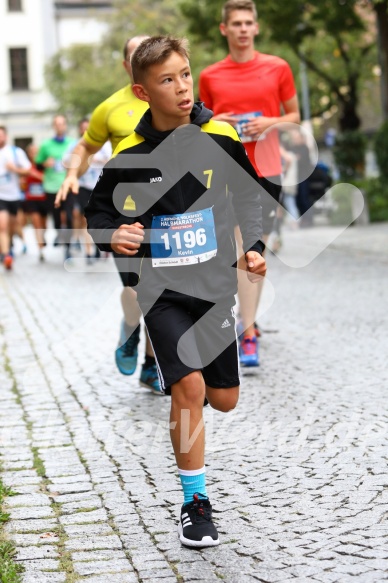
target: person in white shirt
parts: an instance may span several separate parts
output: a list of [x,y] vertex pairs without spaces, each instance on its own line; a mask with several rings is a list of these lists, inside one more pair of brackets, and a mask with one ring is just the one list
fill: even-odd
[[12,146],[7,144],[7,131],[4,126],[0,126],[0,251],[4,266],[8,270],[12,268],[13,258],[10,252],[10,236],[17,214],[21,198],[21,192],[19,184],[19,177],[28,174],[31,164],[24,151],[20,148]]

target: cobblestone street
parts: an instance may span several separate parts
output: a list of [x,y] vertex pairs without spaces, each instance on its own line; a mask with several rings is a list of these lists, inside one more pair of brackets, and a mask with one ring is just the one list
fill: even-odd
[[388,369],[388,245],[385,225],[350,228],[310,264],[297,269],[287,266],[287,254],[291,253],[293,238],[308,240],[330,231],[329,227],[306,232],[284,232],[283,261],[273,255],[268,255],[268,284],[263,294],[268,308],[260,318],[262,366],[255,372],[243,372],[240,402],[236,410],[226,415],[206,408],[208,490],[221,540],[220,547],[197,551],[181,547],[176,530],[182,496],[168,433],[169,397],[156,396],[139,385],[139,369],[133,377],[122,377],[115,367],[114,354],[119,332],[121,283],[110,258],[87,268],[81,255],[63,268],[63,249],[47,246],[47,262],[40,264],[32,243],[30,253],[16,257],[13,273],[0,272],[0,452],[4,482],[19,494],[6,499],[11,518],[5,527],[18,548],[17,559],[25,564],[24,583],[97,583],[264,582],[378,583],[388,579],[387,515],[388,511],[388,420],[387,405]]

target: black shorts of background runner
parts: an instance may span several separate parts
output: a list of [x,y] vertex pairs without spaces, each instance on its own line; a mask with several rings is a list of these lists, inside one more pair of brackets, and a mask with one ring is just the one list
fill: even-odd
[[87,205],[91,195],[92,191],[92,190],[89,189],[84,187],[80,187],[78,195],[74,196],[74,205],[79,207],[80,211],[84,216],[84,212],[86,205]]
[[48,203],[47,200],[42,200],[36,199],[38,200],[28,200],[24,201],[24,211],[28,214],[36,213],[43,217],[47,217],[49,211],[48,207]]
[[72,217],[74,202],[74,194],[69,194],[66,200],[62,202],[59,208],[55,207],[55,203],[56,193],[45,193],[48,207],[48,213],[52,215],[54,222],[54,226],[57,231],[60,231],[62,226],[61,221],[61,212],[64,211],[66,215],[66,234],[62,242],[68,244],[70,243],[73,225],[73,215]]
[[[268,235],[272,232],[277,208],[280,201],[280,194],[282,189],[281,184],[281,177],[279,175],[271,177],[258,177],[259,183],[270,196],[271,197],[264,197],[263,195],[261,200],[262,206],[262,211],[263,233],[264,236]],[[235,225],[239,224],[235,218]]]
[[259,177],[259,181],[261,185],[271,197],[262,198],[263,235],[269,235],[272,231],[278,205],[280,201],[281,185],[281,177],[279,176],[267,177]]
[[8,212],[11,216],[16,216],[20,207],[21,201],[19,200],[15,201],[11,201],[3,200],[0,199],[0,211],[4,211]]
[[[206,384],[213,388],[232,388],[239,385],[239,368],[237,342],[233,309],[235,301],[233,297],[212,309],[214,304],[166,289],[144,317],[145,322],[155,355],[161,387],[167,394],[171,394],[171,385],[175,383],[195,370],[201,370]],[[199,329],[193,330],[187,335],[184,349],[181,344],[178,354],[178,343],[181,337],[204,315]],[[220,352],[210,364],[201,365],[202,359],[208,357],[213,352],[217,353],[217,346],[221,347]],[[187,362],[196,366],[189,366],[179,358],[182,350]],[[148,308],[138,300],[144,314]]]

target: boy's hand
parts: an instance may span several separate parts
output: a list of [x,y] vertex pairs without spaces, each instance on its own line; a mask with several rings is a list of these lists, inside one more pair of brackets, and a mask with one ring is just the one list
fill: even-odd
[[247,266],[247,271],[248,279],[253,283],[259,282],[266,273],[266,263],[264,257],[255,251],[248,251],[245,255]]
[[131,225],[122,225],[113,233],[111,241],[111,247],[116,253],[129,256],[135,255],[138,251],[140,245],[144,238],[144,226],[138,222]]

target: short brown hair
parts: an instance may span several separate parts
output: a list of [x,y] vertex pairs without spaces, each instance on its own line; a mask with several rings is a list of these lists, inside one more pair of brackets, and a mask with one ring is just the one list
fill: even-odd
[[176,38],[169,36],[154,36],[143,40],[133,53],[131,60],[132,76],[135,83],[140,83],[149,67],[158,64],[162,64],[169,58],[172,53],[177,53],[183,57],[189,59],[188,41],[184,38]]
[[231,12],[235,10],[244,10],[251,11],[256,21],[257,17],[257,10],[255,5],[252,0],[228,0],[224,5],[222,9],[222,22],[227,25]]

